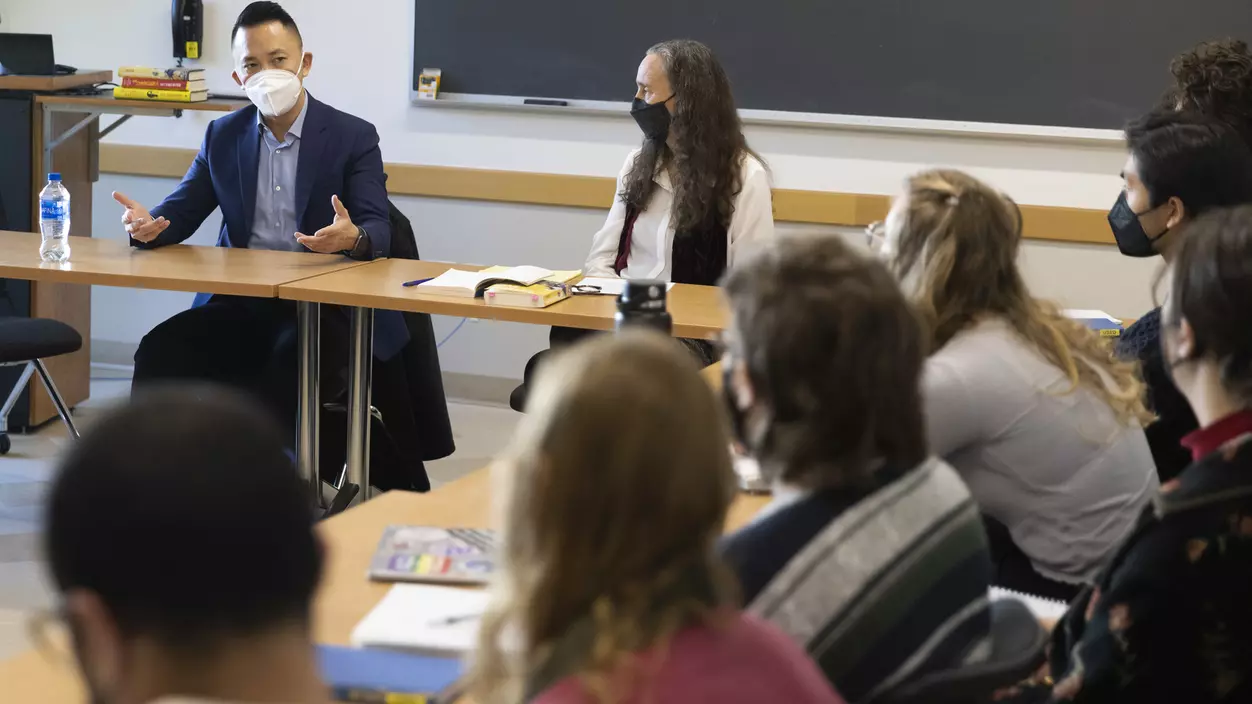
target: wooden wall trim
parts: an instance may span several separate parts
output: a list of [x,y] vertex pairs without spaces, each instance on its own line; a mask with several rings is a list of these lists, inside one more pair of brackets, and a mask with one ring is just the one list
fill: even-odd
[[[396,195],[462,199],[600,209],[607,209],[613,197],[614,178],[536,173],[408,164],[386,164],[389,191]],[[779,222],[849,226],[863,226],[885,217],[890,201],[889,196],[785,189],[774,189],[775,219]],[[1065,207],[1023,205],[1024,235],[1028,239],[1108,245],[1113,243],[1105,212]],[[110,173],[140,176],[181,178],[195,157],[195,151],[187,149],[106,144],[100,144],[100,171]]]

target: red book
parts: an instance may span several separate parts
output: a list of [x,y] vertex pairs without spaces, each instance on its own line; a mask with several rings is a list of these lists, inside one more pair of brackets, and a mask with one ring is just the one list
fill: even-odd
[[184,91],[189,90],[187,80],[126,77],[122,77],[122,87],[127,88],[131,88]]

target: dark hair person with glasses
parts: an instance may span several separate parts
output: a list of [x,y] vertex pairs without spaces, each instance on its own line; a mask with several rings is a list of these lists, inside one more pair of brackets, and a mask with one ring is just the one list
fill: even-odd
[[997,585],[1066,601],[1099,572],[1107,556],[1130,530],[1158,484],[1142,425],[1149,420],[1134,364],[1116,359],[1110,346],[1092,330],[1062,314],[1056,305],[1031,295],[1017,266],[1023,220],[1014,201],[972,176],[955,170],[930,170],[912,176],[888,215],[884,253],[907,295],[922,315],[930,340],[922,388],[931,450],[957,468],[983,510],[996,564]]
[[[1134,257],[1161,257],[1168,264],[1173,260],[1184,238],[1185,223],[1213,209],[1252,202],[1252,150],[1232,128],[1215,119],[1166,107],[1150,113],[1128,125],[1125,131],[1128,156],[1122,172],[1124,187],[1108,218],[1121,253]],[[1172,384],[1162,358],[1159,344],[1161,313],[1159,307],[1143,315],[1120,337],[1117,348],[1120,357],[1140,361],[1148,394],[1148,405],[1157,417],[1144,428],[1161,482],[1171,480],[1190,462],[1189,454],[1179,441],[1197,427],[1197,421],[1185,399]]]
[[145,704],[176,696],[202,700],[303,703],[326,701],[327,690],[320,680],[309,633],[310,604],[322,570],[324,550],[313,529],[312,499],[284,450],[284,432],[254,403],[228,392],[203,386],[148,391],[95,425],[73,448],[61,465],[50,492],[44,542],[58,604],[56,615],[68,628],[83,681],[94,704]]
[[1172,482],[1166,483],[1097,580],[1073,604],[1052,635],[1051,671],[1056,681],[1052,693],[1054,701],[1101,704],[1123,702],[1252,702],[1252,545],[1252,205],[1212,212],[1187,225],[1171,262],[1168,293],[1161,313],[1161,350],[1165,367],[1198,419],[1198,428],[1182,440],[1193,460]]

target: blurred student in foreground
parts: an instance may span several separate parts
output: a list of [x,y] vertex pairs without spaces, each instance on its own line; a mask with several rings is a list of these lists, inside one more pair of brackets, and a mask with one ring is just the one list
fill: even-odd
[[[1108,218],[1120,251],[1130,257],[1161,257],[1168,265],[1181,245],[1185,223],[1214,209],[1252,202],[1252,150],[1230,126],[1211,118],[1167,108],[1154,111],[1127,126],[1125,133],[1128,155],[1122,173],[1124,188]],[[1162,357],[1160,341],[1161,311],[1157,308],[1143,314],[1118,340],[1118,355],[1141,362],[1150,407],[1157,417],[1145,429],[1161,482],[1172,480],[1190,461],[1190,454],[1179,441],[1199,426],[1187,402],[1171,382]]]
[[925,351],[923,329],[886,267],[855,253],[834,236],[783,237],[734,267],[724,283],[732,314],[726,341],[723,390],[737,439],[760,463],[764,475],[775,482],[775,500],[753,523],[726,539],[721,547],[740,578],[749,612],[769,620],[804,646],[848,702],[869,701],[917,677],[985,659],[991,620],[987,594],[991,564],[977,506],[954,469],[929,454],[918,387]]
[[667,338],[643,331],[615,336],[602,336],[563,352],[540,372],[530,405],[506,458],[497,465],[497,497],[503,497],[502,571],[493,587],[494,602],[485,619],[472,676],[474,700],[486,704],[501,702],[640,704],[789,702],[799,704],[840,702],[804,652],[771,626],[737,611],[733,578],[713,551],[736,490],[722,412],[690,355]]
[[1201,428],[1184,438],[1194,462],[1162,489],[1095,584],[1080,597],[1054,631],[1051,666],[1055,679],[1054,700],[1066,702],[1252,702],[1252,449],[1252,206],[1213,212],[1188,225],[1170,272],[1170,287],[1162,312],[1162,353],[1175,384],[1192,406]]
[[54,618],[68,627],[83,681],[94,704],[137,704],[203,701],[298,704],[327,701],[327,690],[320,680],[309,631],[310,603],[322,569],[322,547],[314,534],[311,500],[284,450],[283,434],[268,416],[239,396],[203,387],[145,392],[125,408],[109,415],[73,446],[51,489],[44,542],[58,601]]
[[951,463],[965,480],[985,515],[1000,586],[1067,601],[1102,568],[1106,558],[1127,534],[1159,484],[1142,426],[1150,419],[1134,364],[1117,360],[1110,345],[1085,326],[1064,316],[1055,305],[1032,297],[1016,265],[1023,227],[1019,210],[1010,199],[963,172],[936,169],[913,176],[891,210],[884,228],[870,228],[881,250],[922,315],[931,340],[922,386],[930,449]]

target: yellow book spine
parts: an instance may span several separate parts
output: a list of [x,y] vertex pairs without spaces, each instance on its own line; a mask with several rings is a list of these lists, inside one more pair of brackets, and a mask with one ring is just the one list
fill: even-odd
[[500,284],[490,287],[487,291],[485,297],[488,305],[500,305],[498,295],[502,294],[515,300],[529,298],[529,307],[546,307],[569,297],[569,287],[564,283],[554,283],[550,285],[543,283],[537,284],[527,287],[504,284]]
[[112,91],[115,99],[160,101],[189,103],[193,101],[193,93],[189,91],[163,90],[157,89],[130,88],[117,87]]

